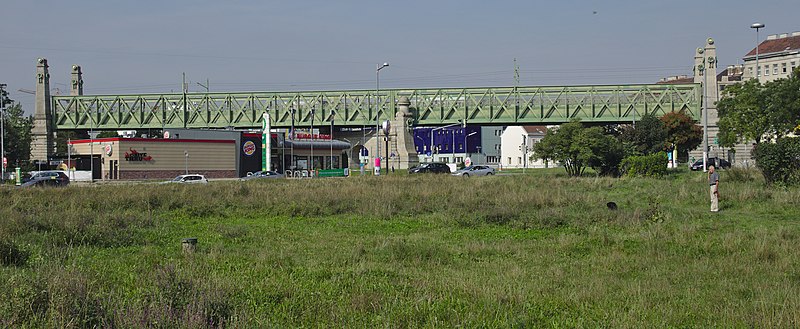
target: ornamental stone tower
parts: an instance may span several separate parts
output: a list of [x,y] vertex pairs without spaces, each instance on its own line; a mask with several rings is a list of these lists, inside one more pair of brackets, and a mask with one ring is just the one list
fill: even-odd
[[[708,131],[704,133],[704,137],[708,139],[709,150],[708,157],[714,157],[721,156],[718,145],[714,144],[719,130],[718,125],[718,117],[716,104],[719,99],[719,93],[717,77],[717,63],[716,46],[713,38],[708,38],[704,47],[697,48],[694,58],[694,83],[704,84],[705,96],[702,100],[706,105],[708,123],[707,121]],[[703,159],[703,149],[704,145],[702,142],[699,147],[690,153],[690,158]],[[704,117],[701,112],[700,123],[702,127]]]
[[83,95],[83,84],[81,67],[78,65],[73,65],[71,74],[70,93],[71,96],[78,96]]
[[51,105],[48,65],[46,58],[37,58],[36,84],[35,107],[31,146],[31,160],[38,161],[48,161],[55,152],[53,121]]

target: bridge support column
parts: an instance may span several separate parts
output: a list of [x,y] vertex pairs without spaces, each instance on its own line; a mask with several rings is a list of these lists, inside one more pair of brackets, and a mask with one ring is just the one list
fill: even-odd
[[37,62],[35,106],[31,146],[31,160],[48,161],[55,152],[55,139],[53,125],[50,93],[48,64],[46,58],[39,58]]
[[409,123],[413,116],[410,110],[410,101],[406,96],[401,96],[398,102],[398,110],[394,118],[391,123],[393,130],[392,137],[395,141],[390,141],[390,152],[396,155],[388,161],[389,169],[393,166],[397,169],[406,169],[415,166],[419,163],[418,155],[414,146],[414,140],[412,128]]

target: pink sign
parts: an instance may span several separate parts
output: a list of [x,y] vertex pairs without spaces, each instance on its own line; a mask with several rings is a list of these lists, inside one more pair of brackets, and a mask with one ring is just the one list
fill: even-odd
[[380,167],[381,165],[381,160],[378,156],[376,159],[375,157],[375,167]]

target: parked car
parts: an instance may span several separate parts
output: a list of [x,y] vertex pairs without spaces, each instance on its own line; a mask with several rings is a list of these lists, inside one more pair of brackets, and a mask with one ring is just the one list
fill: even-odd
[[472,165],[474,166],[469,166],[456,171],[451,175],[458,176],[468,177],[473,176],[489,176],[495,174],[495,169],[484,165]]
[[191,184],[204,183],[208,183],[208,181],[205,177],[205,176],[198,174],[188,174],[184,175],[180,175],[173,179],[173,180],[165,182],[163,183],[176,183]]
[[248,175],[248,176],[240,178],[242,181],[258,179],[270,179],[283,178],[284,176],[283,174],[273,171],[260,171],[253,173]]
[[59,171],[42,171],[34,174],[29,178],[24,179],[25,184],[22,186],[65,186],[69,185],[70,181],[69,177],[63,172]]
[[[724,159],[713,157],[709,157],[708,160],[707,165],[714,165],[716,168],[727,169],[731,168],[731,163]],[[690,168],[692,171],[703,170],[703,160],[701,159],[693,163]]]
[[447,174],[451,173],[449,166],[443,163],[423,163],[416,167],[409,169],[409,174],[424,173],[443,173]]

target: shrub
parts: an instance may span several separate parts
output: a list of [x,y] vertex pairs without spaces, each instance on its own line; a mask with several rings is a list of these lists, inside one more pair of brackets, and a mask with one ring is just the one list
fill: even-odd
[[4,266],[24,266],[27,262],[29,256],[27,252],[18,248],[14,243],[6,240],[5,238],[0,241],[0,263]]
[[668,159],[665,152],[659,152],[651,155],[635,156],[630,156],[625,158],[620,165],[620,171],[623,175],[632,176],[660,177],[666,174],[667,170],[667,163]]
[[753,151],[756,162],[756,166],[761,170],[767,184],[788,185],[800,184],[800,138],[780,138],[774,143],[760,143]]

